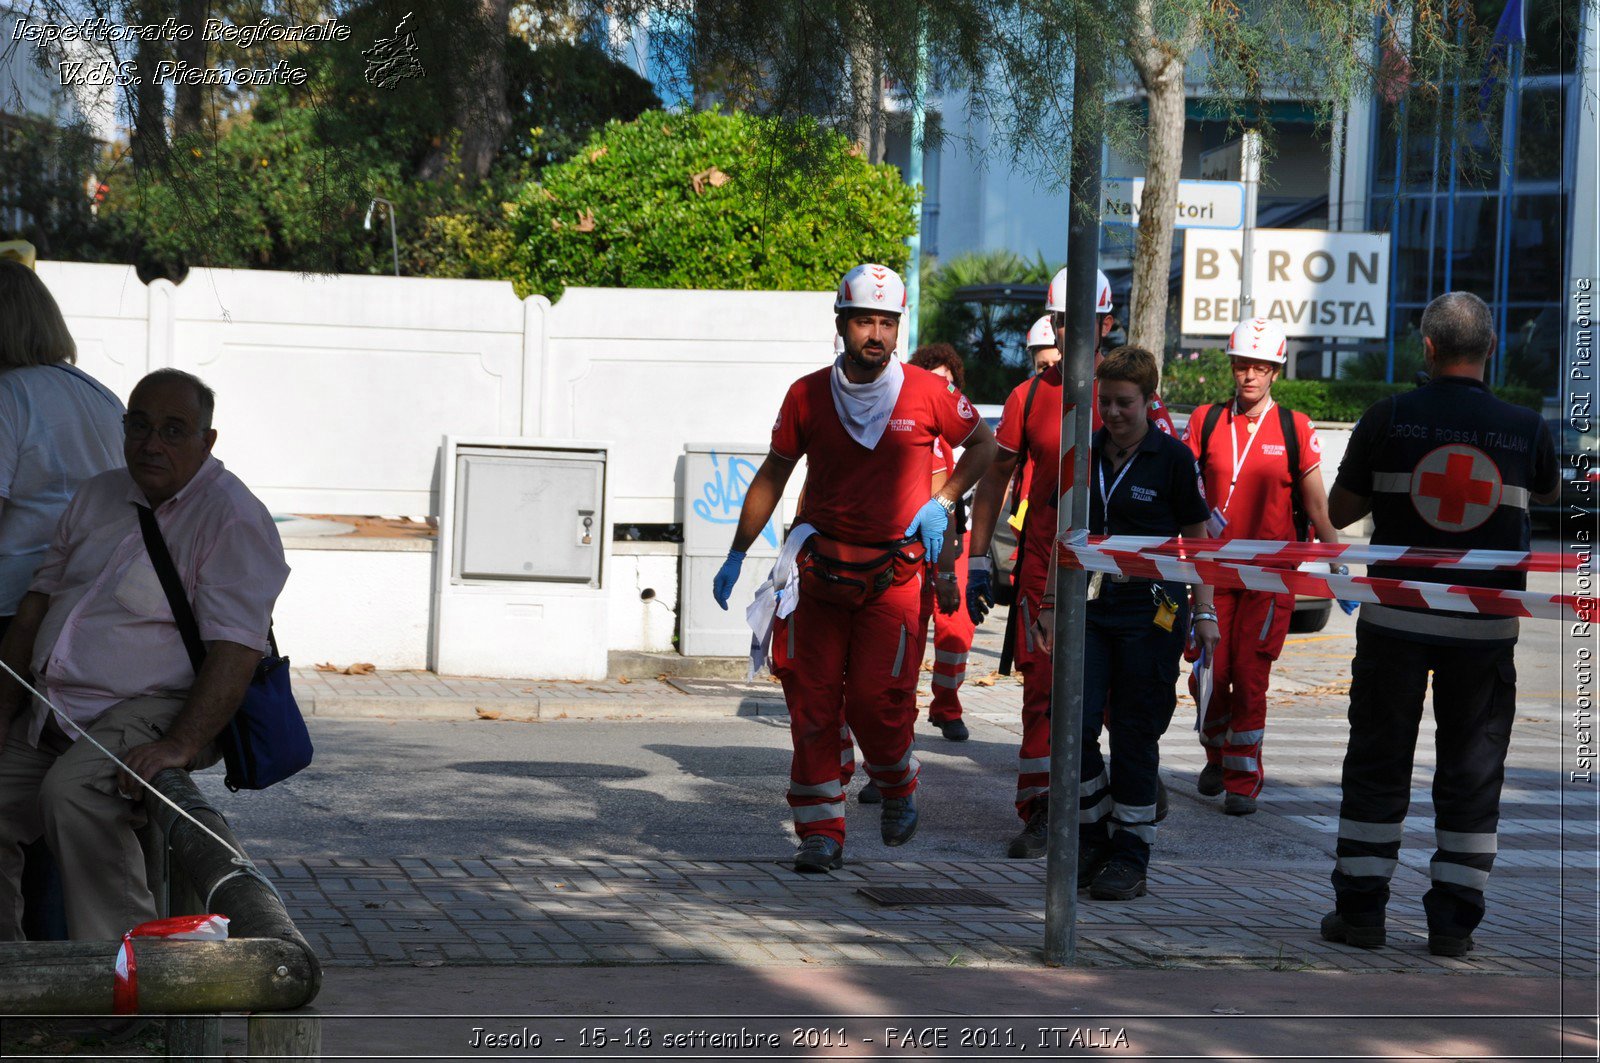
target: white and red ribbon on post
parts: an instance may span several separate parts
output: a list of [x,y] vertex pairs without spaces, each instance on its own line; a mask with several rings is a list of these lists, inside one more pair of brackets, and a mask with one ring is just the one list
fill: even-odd
[[1085,545],[1058,542],[1059,565],[1131,577],[1201,583],[1219,588],[1294,594],[1421,609],[1569,621],[1593,621],[1597,613],[1595,597],[1461,586],[1451,584],[1301,571],[1297,566],[1307,562],[1400,564],[1460,571],[1576,571],[1581,561],[1577,556],[1513,551],[1453,551],[1346,544],[1295,543],[1249,540],[1188,540],[1122,536],[1091,536]]

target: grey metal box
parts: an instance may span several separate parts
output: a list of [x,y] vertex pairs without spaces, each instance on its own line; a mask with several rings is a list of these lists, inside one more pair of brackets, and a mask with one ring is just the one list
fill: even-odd
[[604,456],[603,452],[461,447],[456,456],[456,501],[452,577],[461,580],[521,580],[599,586],[604,524],[603,501]]

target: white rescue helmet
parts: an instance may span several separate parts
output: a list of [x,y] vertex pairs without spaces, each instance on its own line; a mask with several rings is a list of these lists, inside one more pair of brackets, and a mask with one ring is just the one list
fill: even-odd
[[868,263],[856,266],[846,273],[839,284],[834,307],[836,313],[851,309],[861,309],[883,311],[901,315],[905,314],[907,303],[906,287],[898,274],[886,266]]
[[1025,346],[1030,350],[1041,347],[1055,347],[1057,342],[1055,330],[1052,324],[1050,314],[1043,315],[1032,325],[1027,334]]
[[1287,336],[1280,325],[1263,317],[1255,317],[1238,325],[1230,336],[1226,351],[1227,356],[1273,363],[1279,365],[1286,364]]
[[[1063,267],[1055,276],[1047,290],[1046,313],[1065,312],[1065,294],[1067,270]],[[1103,272],[1097,270],[1097,279],[1095,313],[1099,315],[1111,313],[1113,307],[1110,281]]]

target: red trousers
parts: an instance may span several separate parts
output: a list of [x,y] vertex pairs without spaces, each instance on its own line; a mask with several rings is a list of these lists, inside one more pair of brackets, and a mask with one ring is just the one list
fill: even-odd
[[1293,610],[1293,595],[1219,589],[1215,594],[1220,640],[1213,668],[1213,689],[1199,736],[1210,764],[1220,764],[1224,769],[1223,782],[1227,791],[1255,798],[1264,784],[1261,750],[1266,716],[1266,697],[1271,667],[1281,652]]
[[799,837],[820,833],[843,843],[845,835],[843,779],[851,772],[850,734],[860,744],[866,771],[885,797],[901,797],[916,790],[918,765],[912,746],[922,639],[918,634],[925,580],[921,573],[906,583],[891,587],[865,605],[850,609],[801,595],[795,612],[774,623],[772,650],[773,673],[782,683],[789,712],[793,751],[787,797]]
[[[929,718],[936,725],[961,719],[960,688],[965,678],[968,659],[976,629],[965,607],[965,590],[968,572],[968,557],[964,550],[955,563],[956,583],[961,599],[954,613],[948,615],[938,611],[931,593],[927,596],[927,606],[932,615],[934,634],[934,660],[931,680],[932,696]],[[926,618],[921,631],[926,632]]]
[[1023,680],[1022,737],[1019,758],[1015,803],[1019,816],[1026,821],[1037,798],[1048,795],[1051,745],[1049,716],[1053,675],[1051,655],[1035,645],[1031,629],[1039,610],[1040,600],[1050,585],[1049,563],[1055,532],[1055,509],[1031,506],[1023,530],[1023,551],[1020,579],[1012,609],[1019,611],[1015,626],[1014,659]]

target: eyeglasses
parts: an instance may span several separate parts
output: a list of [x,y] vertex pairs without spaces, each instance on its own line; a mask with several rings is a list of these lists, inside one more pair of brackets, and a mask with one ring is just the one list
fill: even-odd
[[178,445],[198,434],[197,431],[175,424],[169,423],[156,427],[145,420],[125,416],[122,421],[125,439],[135,442],[141,442],[147,439],[153,434],[163,443],[169,445]]

